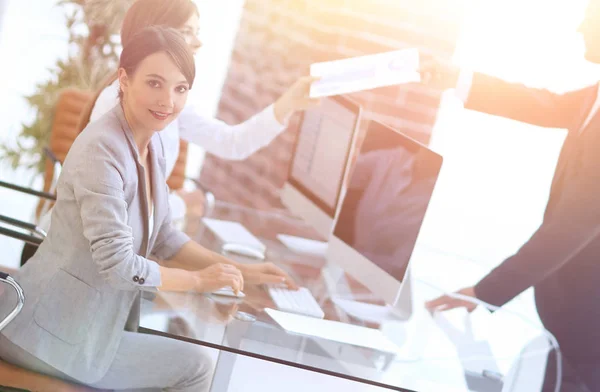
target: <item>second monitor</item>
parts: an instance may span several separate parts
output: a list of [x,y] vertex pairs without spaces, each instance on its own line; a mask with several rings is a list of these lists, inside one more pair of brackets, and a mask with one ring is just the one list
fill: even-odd
[[321,106],[304,112],[300,121],[297,139],[290,167],[288,179],[281,192],[282,203],[291,211],[303,219],[326,239],[331,233],[349,158],[360,116],[360,105],[342,96],[323,98]]

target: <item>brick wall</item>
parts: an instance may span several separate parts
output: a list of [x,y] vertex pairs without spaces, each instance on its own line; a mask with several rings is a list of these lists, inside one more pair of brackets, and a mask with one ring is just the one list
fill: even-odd
[[[275,101],[299,76],[307,74],[311,63],[411,47],[416,47],[449,59],[453,52],[458,31],[460,0],[247,0],[218,110],[218,117],[231,124],[242,122]],[[262,209],[280,208],[279,191],[287,177],[290,156],[295,138],[295,120],[290,127],[271,144],[243,162],[226,161],[210,155],[206,159],[201,176],[203,182],[213,190],[217,198]],[[435,119],[441,92],[418,84],[383,88],[349,95],[362,104],[365,111],[364,119],[378,119],[423,142],[427,142]]]

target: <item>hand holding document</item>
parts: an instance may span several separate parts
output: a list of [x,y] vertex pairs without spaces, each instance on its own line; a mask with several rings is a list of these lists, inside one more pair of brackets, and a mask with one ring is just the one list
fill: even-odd
[[407,49],[347,59],[311,64],[310,75],[321,79],[311,84],[310,94],[312,98],[342,94],[371,89],[379,87],[416,82],[420,82],[419,63],[419,53],[416,48]]

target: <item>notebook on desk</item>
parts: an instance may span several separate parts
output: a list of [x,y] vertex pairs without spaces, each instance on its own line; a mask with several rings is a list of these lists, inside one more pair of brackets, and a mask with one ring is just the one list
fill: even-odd
[[341,343],[368,348],[384,352],[397,353],[402,349],[386,337],[380,330],[328,320],[321,319],[288,313],[268,308],[265,308],[266,313],[284,329],[288,332],[325,339]]
[[277,239],[285,245],[289,249],[297,253],[311,254],[317,256],[326,257],[327,247],[328,243],[326,242],[309,239],[300,237],[283,234],[278,234]]
[[232,243],[244,245],[257,249],[263,252],[266,250],[266,246],[241,224],[237,222],[214,219],[207,218],[203,218],[202,221],[223,243]]

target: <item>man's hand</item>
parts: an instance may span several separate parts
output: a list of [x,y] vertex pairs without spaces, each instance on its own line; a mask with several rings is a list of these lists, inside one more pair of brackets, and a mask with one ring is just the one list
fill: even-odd
[[[477,304],[473,302],[461,299],[453,298],[447,295],[445,295],[433,300],[426,303],[425,306],[430,312],[440,311],[444,311],[456,308],[462,307],[466,308],[468,312],[472,312],[477,306]],[[460,290],[456,293],[466,296],[476,298],[475,294],[474,287],[468,287]]]
[[267,263],[240,265],[239,267],[243,275],[245,283],[258,285],[263,284],[285,284],[289,288],[295,290],[299,288],[290,276],[281,269],[272,263],[267,262]]

